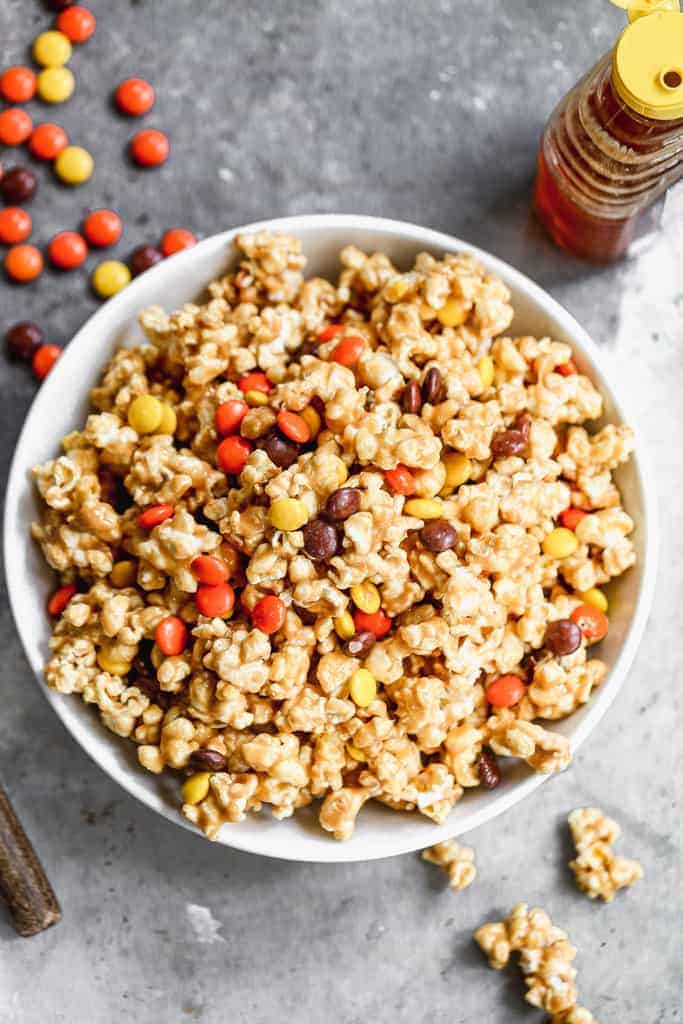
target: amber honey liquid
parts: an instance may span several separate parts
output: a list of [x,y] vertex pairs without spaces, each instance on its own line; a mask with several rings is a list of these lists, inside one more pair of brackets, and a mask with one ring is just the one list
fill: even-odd
[[627,252],[635,241],[653,232],[656,220],[652,205],[683,172],[683,120],[661,121],[645,117],[628,108],[615,92],[611,80],[611,60],[608,54],[558,105],[546,128],[540,144],[534,200],[537,212],[557,244],[582,257],[601,262],[612,261]]

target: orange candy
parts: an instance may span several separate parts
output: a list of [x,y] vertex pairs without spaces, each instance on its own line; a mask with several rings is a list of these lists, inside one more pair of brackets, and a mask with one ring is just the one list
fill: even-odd
[[30,101],[34,96],[36,91],[37,79],[35,74],[30,68],[22,66],[15,66],[6,69],[0,76],[0,94],[8,103],[22,103]]
[[371,613],[364,612],[357,608],[353,613],[353,619],[356,632],[371,632],[378,638],[382,638],[391,630],[392,620],[381,608],[378,611]]
[[587,515],[585,511],[581,509],[573,507],[569,507],[561,512],[559,516],[559,520],[562,526],[573,531],[576,527],[579,521]]
[[169,616],[161,620],[155,629],[154,638],[156,644],[163,654],[170,656],[179,655],[185,648],[188,638],[188,631],[184,622],[178,616]]
[[286,615],[286,608],[281,599],[274,595],[266,595],[257,602],[252,611],[252,621],[254,626],[266,634],[272,634],[278,631],[284,623]]
[[268,394],[272,388],[272,385],[264,372],[260,371],[254,371],[247,374],[240,379],[238,383],[238,387],[242,392],[246,393],[250,391],[259,391]]
[[59,269],[66,270],[76,269],[84,263],[88,253],[87,243],[81,235],[72,231],[65,231],[55,235],[48,245],[48,256],[52,264]]
[[91,38],[96,29],[96,18],[90,10],[80,5],[72,5],[61,12],[57,19],[56,26],[57,30],[63,33],[73,43],[82,43]]
[[174,515],[174,508],[171,504],[163,503],[148,507],[138,518],[138,525],[143,529],[151,529],[159,525]]
[[358,360],[365,346],[364,340],[358,336],[348,336],[341,340],[331,353],[331,359],[340,364],[349,367],[355,364]]
[[59,588],[50,598],[47,605],[47,610],[50,615],[56,616],[62,613],[77,590],[76,584],[69,584]]
[[219,467],[227,474],[237,475],[241,472],[253,447],[251,442],[237,435],[232,435],[224,439],[218,447],[216,456]]
[[44,264],[42,254],[38,248],[29,244],[18,244],[9,249],[5,258],[5,270],[9,277],[18,282],[23,283],[33,281],[42,273]]
[[215,424],[216,430],[219,436],[226,436],[234,433],[238,431],[242,421],[249,411],[249,407],[246,402],[239,399],[231,399],[222,403],[217,407],[215,415]]
[[13,245],[23,241],[30,236],[32,228],[32,220],[29,214],[21,208],[10,206],[0,210],[0,243],[9,245]]
[[201,583],[213,586],[220,584],[227,581],[229,574],[228,566],[218,556],[205,555],[201,555],[194,558],[190,565],[191,570],[196,579]]
[[570,360],[568,362],[555,366],[556,372],[565,377],[575,375],[579,372],[578,371],[574,363]]
[[286,410],[282,410],[277,415],[277,424],[282,433],[291,440],[299,444],[306,444],[310,439],[310,428],[303,418],[299,415],[293,412]]
[[29,148],[32,155],[41,160],[54,160],[68,144],[68,136],[62,127],[54,123],[46,122],[35,127],[30,137]]
[[89,214],[85,220],[83,227],[83,232],[89,244],[98,247],[106,247],[114,245],[120,239],[123,228],[121,218],[113,211],[106,209],[99,209]]
[[168,257],[178,252],[192,247],[197,244],[197,237],[187,229],[175,228],[166,232],[163,237],[161,243],[161,250],[164,256]]
[[133,160],[138,164],[145,167],[152,167],[159,166],[167,160],[170,152],[170,144],[168,138],[160,131],[153,129],[145,129],[134,136],[130,144],[130,154]]
[[32,369],[37,378],[42,381],[46,377],[61,354],[61,350],[58,346],[49,344],[40,346],[35,353],[32,360]]
[[329,341],[344,330],[345,324],[330,324],[318,334],[318,341],[322,343]]
[[570,617],[573,622],[578,625],[584,637],[593,642],[597,642],[603,639],[607,634],[609,627],[609,621],[606,615],[596,607],[588,604],[581,604],[575,608]]
[[510,707],[518,703],[521,699],[526,691],[526,687],[523,681],[517,676],[512,674],[502,676],[495,680],[487,687],[486,694],[486,698],[491,705],[497,707]]
[[220,618],[228,616],[232,612],[235,602],[235,595],[232,587],[227,581],[212,586],[204,585],[199,586],[195,596],[196,607],[201,614],[211,618]]
[[400,464],[393,469],[384,471],[385,481],[391,490],[395,493],[407,496],[411,495],[415,493],[416,485],[413,475],[408,468]]
[[155,93],[153,87],[146,80],[139,78],[130,78],[120,83],[115,92],[115,101],[120,111],[131,116],[140,116],[148,112],[155,103]]
[[0,144],[7,146],[17,146],[23,144],[29,137],[33,129],[33,123],[31,117],[23,109],[16,107],[11,107],[0,112]]

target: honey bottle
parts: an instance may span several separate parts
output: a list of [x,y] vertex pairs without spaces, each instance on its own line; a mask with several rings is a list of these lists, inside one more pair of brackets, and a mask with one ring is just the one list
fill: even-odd
[[598,262],[611,262],[640,248],[657,230],[667,190],[683,176],[683,14],[677,0],[611,0],[627,10],[629,22],[615,45],[558,104],[546,126],[539,147],[534,199],[536,211],[556,243],[576,255]]

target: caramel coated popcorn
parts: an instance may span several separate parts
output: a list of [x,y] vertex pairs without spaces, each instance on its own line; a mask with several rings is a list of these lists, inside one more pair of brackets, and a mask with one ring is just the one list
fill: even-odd
[[621,833],[619,825],[597,808],[578,808],[570,813],[568,820],[577,855],[570,863],[577,885],[592,899],[599,898],[606,902],[611,902],[619,889],[631,886],[644,875],[640,862],[614,854],[611,847]]
[[474,880],[476,876],[476,868],[474,862],[474,851],[470,848],[462,845],[452,838],[442,842],[423,851],[422,856],[424,860],[440,867],[448,875],[450,888],[455,891],[459,891],[469,886]]
[[[267,808],[279,819],[315,802],[322,829],[345,841],[368,800],[443,822],[468,788],[495,787],[506,768],[496,758],[522,759],[537,772],[561,771],[570,762],[569,744],[552,726],[589,700],[608,668],[588,651],[597,634],[589,594],[633,565],[632,521],[622,507],[612,474],[633,449],[631,431],[621,424],[592,429],[603,399],[586,375],[574,371],[569,346],[549,338],[507,335],[514,314],[506,286],[469,254],[421,255],[403,272],[385,255],[344,247],[338,280],[306,279],[302,246],[296,238],[262,232],[237,239],[234,267],[208,287],[208,299],[168,314],[156,306],[140,314],[147,344],[115,353],[91,395],[94,410],[82,429],[63,439],[63,451],[33,471],[43,510],[32,532],[63,585],[76,589],[55,623],[46,675],[50,686],[96,705],[106,726],[137,744],[139,765],[153,773],[176,772],[185,815],[214,839],[222,826]],[[530,970],[532,996],[552,1013],[564,1011],[546,979],[568,949],[562,941]],[[446,842],[425,855],[445,867],[455,888],[470,884],[475,868],[467,849]],[[560,545],[544,543],[561,526]]]

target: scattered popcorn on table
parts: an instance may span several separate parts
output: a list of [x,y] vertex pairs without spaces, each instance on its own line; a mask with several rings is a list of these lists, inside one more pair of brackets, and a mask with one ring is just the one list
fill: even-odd
[[577,855],[570,863],[578,886],[592,899],[599,898],[606,902],[611,902],[619,889],[631,886],[644,875],[640,862],[613,854],[612,845],[622,832],[619,825],[596,808],[579,808],[570,813],[568,820]]
[[440,843],[423,851],[421,856],[424,860],[440,867],[448,875],[450,888],[456,891],[466,888],[473,882],[476,876],[476,868],[474,862],[474,851],[470,848],[459,844],[454,838]]

